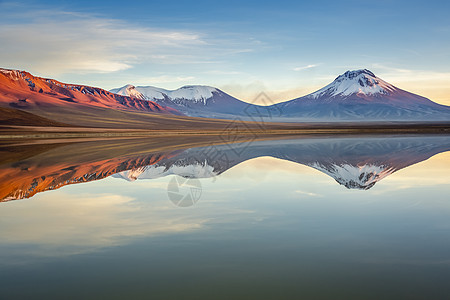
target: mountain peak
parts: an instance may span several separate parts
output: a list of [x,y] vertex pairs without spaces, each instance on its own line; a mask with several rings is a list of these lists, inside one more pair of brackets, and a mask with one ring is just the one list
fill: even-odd
[[349,70],[344,73],[336,78],[337,79],[342,76],[343,77],[350,79],[352,79],[362,74],[363,74],[376,78],[375,74],[369,70],[367,69],[360,69],[358,70]]
[[201,103],[206,104],[208,99],[210,99],[213,97],[213,93],[219,93],[219,90],[213,87],[201,85],[186,85],[179,88],[175,90],[168,90],[151,86],[138,86],[136,87],[130,84],[129,84],[121,88],[111,90],[111,92],[126,96],[134,97],[139,99],[157,101],[167,100],[174,101],[178,103],[183,100],[188,102]]
[[110,92],[117,94],[134,98],[142,100],[149,100],[141,93],[137,90],[135,86],[131,84],[128,84],[124,86],[123,87],[111,90]]
[[345,96],[355,95],[364,96],[369,95],[371,96],[380,94],[383,95],[387,95],[398,89],[394,86],[377,77],[374,73],[367,69],[360,69],[358,70],[350,70],[339,76],[330,84],[319,90],[309,95],[310,98],[328,97]]

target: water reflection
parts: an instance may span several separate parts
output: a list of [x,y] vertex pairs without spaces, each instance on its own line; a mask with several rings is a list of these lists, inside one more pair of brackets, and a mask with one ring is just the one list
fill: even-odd
[[[0,148],[2,160],[0,170],[0,199],[6,201],[31,197],[40,192],[57,189],[66,185],[92,181],[112,176],[130,181],[145,179],[154,179],[174,174],[186,178],[206,178],[218,176],[233,167],[251,159],[268,156],[297,163],[314,168],[332,177],[340,184],[350,189],[367,190],[374,186],[378,181],[401,169],[425,160],[436,154],[450,150],[450,135],[436,135],[434,136],[383,136],[373,137],[355,136],[336,138],[317,138],[306,137],[294,139],[251,141],[233,144],[216,144],[204,138],[197,141],[192,137],[190,141],[173,139],[153,139],[117,141],[104,141],[73,143],[55,143],[51,144],[4,146]],[[175,202],[186,203],[180,206],[188,206],[198,200],[194,194],[190,194],[190,199],[186,199],[175,190],[169,193]],[[180,184],[175,182],[172,188],[177,189]]]
[[[450,274],[450,204],[448,200],[450,176],[449,136],[362,137],[308,138],[264,141],[227,145],[211,144],[212,140],[190,141],[135,140],[45,144],[31,146],[11,146],[2,150],[2,193],[6,182],[30,189],[30,183],[37,183],[28,196],[34,195],[32,201],[8,201],[0,204],[0,290],[4,299],[148,299],[415,299],[446,299]],[[168,200],[168,186],[172,182],[191,188],[201,186],[201,199],[192,206],[181,209]],[[43,193],[48,182],[54,190]],[[182,195],[183,190],[169,189]],[[69,182],[91,182],[65,185]],[[416,167],[406,167],[421,161]],[[14,195],[15,190],[9,190],[8,195]]]

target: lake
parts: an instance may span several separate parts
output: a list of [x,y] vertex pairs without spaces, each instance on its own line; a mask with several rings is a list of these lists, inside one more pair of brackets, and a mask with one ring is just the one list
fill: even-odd
[[449,299],[450,292],[450,135],[348,135],[344,136],[319,136],[279,137],[273,140],[245,139],[231,143],[204,137],[86,140],[51,140],[7,143],[0,146],[0,288],[1,299],[265,299]]

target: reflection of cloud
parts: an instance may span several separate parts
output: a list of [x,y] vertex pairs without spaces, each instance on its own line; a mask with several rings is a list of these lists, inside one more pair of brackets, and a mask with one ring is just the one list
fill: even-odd
[[224,174],[230,173],[228,172],[233,171],[238,171],[243,172],[248,171],[248,173],[253,172],[251,173],[261,174],[261,176],[265,176],[265,174],[270,174],[270,172],[281,172],[288,173],[292,175],[299,174],[324,174],[319,171],[315,169],[305,165],[300,164],[295,162],[267,156],[262,156],[255,159],[251,159],[244,162],[239,165],[245,165],[245,168],[240,167],[240,168],[233,167]]
[[450,260],[446,259],[433,258],[429,259],[419,259],[416,257],[410,259],[406,258],[378,257],[367,256],[362,259],[362,262],[370,264],[385,265],[403,265],[420,266],[441,265],[446,267],[450,264]]
[[[445,152],[437,154],[429,159],[418,163],[403,169],[399,170],[383,180],[383,185],[377,186],[377,189],[372,192],[377,195],[386,194],[396,191],[403,190],[407,190],[415,188],[419,189],[428,187],[443,188],[450,185],[450,179],[447,172],[450,170],[450,152]],[[433,176],[429,176],[429,174],[433,174]]]
[[295,190],[295,193],[308,196],[315,197],[319,197],[320,195],[316,193],[304,191],[302,190]]
[[164,234],[188,231],[201,228],[207,219],[195,218],[181,210],[177,213],[167,200],[153,202],[151,208],[126,196],[110,194],[92,195],[71,195],[59,192],[46,194],[45,197],[37,197],[31,201],[20,201],[2,204],[0,211],[0,238],[3,244],[32,244],[42,249],[40,255],[69,255],[122,244],[132,237]]

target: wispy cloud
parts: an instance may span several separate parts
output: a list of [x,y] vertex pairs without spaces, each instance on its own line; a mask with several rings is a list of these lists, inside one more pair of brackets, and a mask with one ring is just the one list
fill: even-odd
[[380,64],[373,64],[373,67],[382,70],[382,76],[386,77],[387,80],[394,81],[404,82],[421,81],[428,81],[445,80],[450,83],[450,72],[443,72],[427,70],[422,70],[399,68],[391,67]]
[[293,68],[294,71],[300,71],[314,68],[318,66],[320,64],[309,64],[309,65],[297,67]]
[[396,85],[400,88],[416,93],[429,98],[442,104],[450,105],[450,72],[437,71],[433,70],[413,69],[400,68],[392,67],[381,64],[373,64],[372,66],[376,71],[376,75],[393,84]]
[[83,14],[55,9],[43,9],[29,8],[18,4],[0,3],[0,9],[2,16],[0,23],[0,38],[2,45],[0,49],[0,65],[7,67],[16,67],[53,75],[64,73],[106,73],[124,70],[140,64],[176,64],[209,63],[214,62],[218,57],[229,54],[252,52],[251,45],[235,43],[231,46],[225,42],[213,38],[205,33],[181,29],[152,28],[139,26],[120,20],[108,18],[92,14]]

